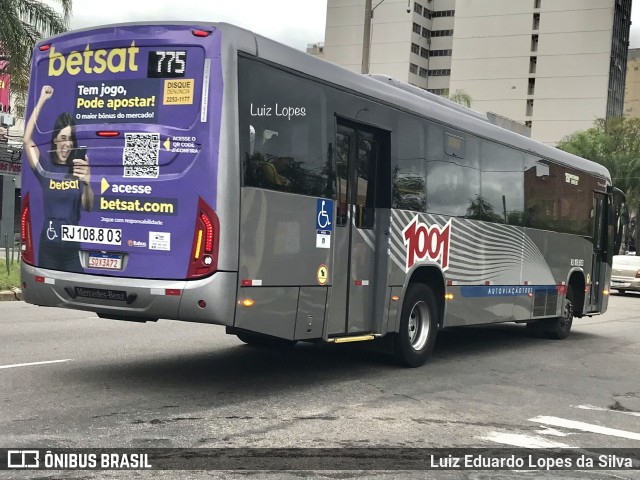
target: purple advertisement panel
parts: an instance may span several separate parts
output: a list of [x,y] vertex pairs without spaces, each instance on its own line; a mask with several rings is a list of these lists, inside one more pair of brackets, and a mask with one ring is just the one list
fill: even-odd
[[[63,35],[37,45],[34,55],[24,142],[23,199],[28,197],[35,265],[46,269],[135,278],[170,279],[193,278],[208,271],[193,262],[200,256],[205,266],[216,266],[216,201],[217,168],[222,96],[222,77],[220,57],[220,32],[211,27],[176,25],[128,25],[102,28]],[[207,251],[196,240],[205,235]]]

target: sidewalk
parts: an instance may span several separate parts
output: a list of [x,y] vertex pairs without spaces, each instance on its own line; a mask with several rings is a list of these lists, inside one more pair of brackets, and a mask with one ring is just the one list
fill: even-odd
[[[22,300],[22,293],[20,289],[16,288],[13,290],[4,290],[0,291],[0,301],[9,301]],[[18,248],[14,248],[13,251],[9,248],[9,253],[13,252],[13,257],[14,263],[12,268],[20,268],[20,253]],[[5,248],[0,248],[0,260],[6,260],[7,256],[7,252]]]
[[3,301],[21,301],[22,299],[22,293],[20,289],[14,288],[16,289],[12,290],[0,291],[0,302]]

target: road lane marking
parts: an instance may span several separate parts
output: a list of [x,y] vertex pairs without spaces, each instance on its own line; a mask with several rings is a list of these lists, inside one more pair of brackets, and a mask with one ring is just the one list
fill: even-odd
[[563,437],[571,435],[570,433],[561,432],[561,431],[554,429],[545,427],[543,430],[536,430],[536,434],[537,433],[544,435],[549,435]]
[[627,415],[640,417],[640,413],[636,412],[612,409],[600,407],[589,405],[578,405],[573,407],[575,408],[587,410],[601,411],[617,413],[623,414]]
[[57,360],[47,361],[37,362],[27,363],[8,365],[0,366],[0,369],[5,369],[21,367],[30,366],[49,364],[60,363],[72,361],[72,359],[63,359],[61,360]]
[[582,422],[564,419],[558,417],[544,416],[540,416],[529,419],[529,421],[553,426],[599,434],[635,440],[640,440],[640,433],[638,433],[599,426]]
[[479,437],[479,438],[497,443],[526,448],[571,448],[571,446],[560,442],[552,442],[544,438],[521,434],[504,433],[496,432],[492,432],[487,436]]

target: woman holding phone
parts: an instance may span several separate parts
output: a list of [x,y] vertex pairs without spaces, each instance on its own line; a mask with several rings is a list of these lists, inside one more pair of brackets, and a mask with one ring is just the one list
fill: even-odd
[[24,139],[24,152],[31,167],[42,187],[44,206],[44,226],[40,237],[38,265],[43,268],[79,272],[83,271],[80,261],[79,251],[80,245],[76,242],[65,242],[61,240],[61,225],[78,225],[82,209],[89,212],[93,208],[94,194],[90,184],[90,169],[86,148],[78,148],[75,133],[75,122],[70,113],[61,113],[56,119],[52,133],[50,150],[43,156],[33,138],[38,117],[44,105],[53,96],[53,87],[44,86],[25,128]]

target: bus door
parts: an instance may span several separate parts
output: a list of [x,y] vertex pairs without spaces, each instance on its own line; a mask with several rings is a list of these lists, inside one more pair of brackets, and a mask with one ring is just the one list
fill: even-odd
[[328,336],[358,333],[374,333],[374,316],[383,310],[375,305],[377,297],[375,289],[386,288],[386,246],[389,238],[385,234],[389,220],[384,218],[376,208],[380,199],[385,197],[383,178],[389,178],[389,173],[383,173],[390,168],[390,159],[387,147],[389,134],[357,124],[343,124],[339,121],[336,142],[337,203],[333,270],[333,280],[328,320]]
[[602,291],[605,286],[605,278],[606,270],[602,264],[606,262],[607,248],[607,225],[606,218],[607,200],[608,198],[606,194],[598,192],[594,192],[593,206],[594,218],[593,247],[593,255],[592,268],[591,273],[587,272],[588,277],[587,282],[589,305],[586,311],[593,312],[597,312],[601,310],[602,306]]

